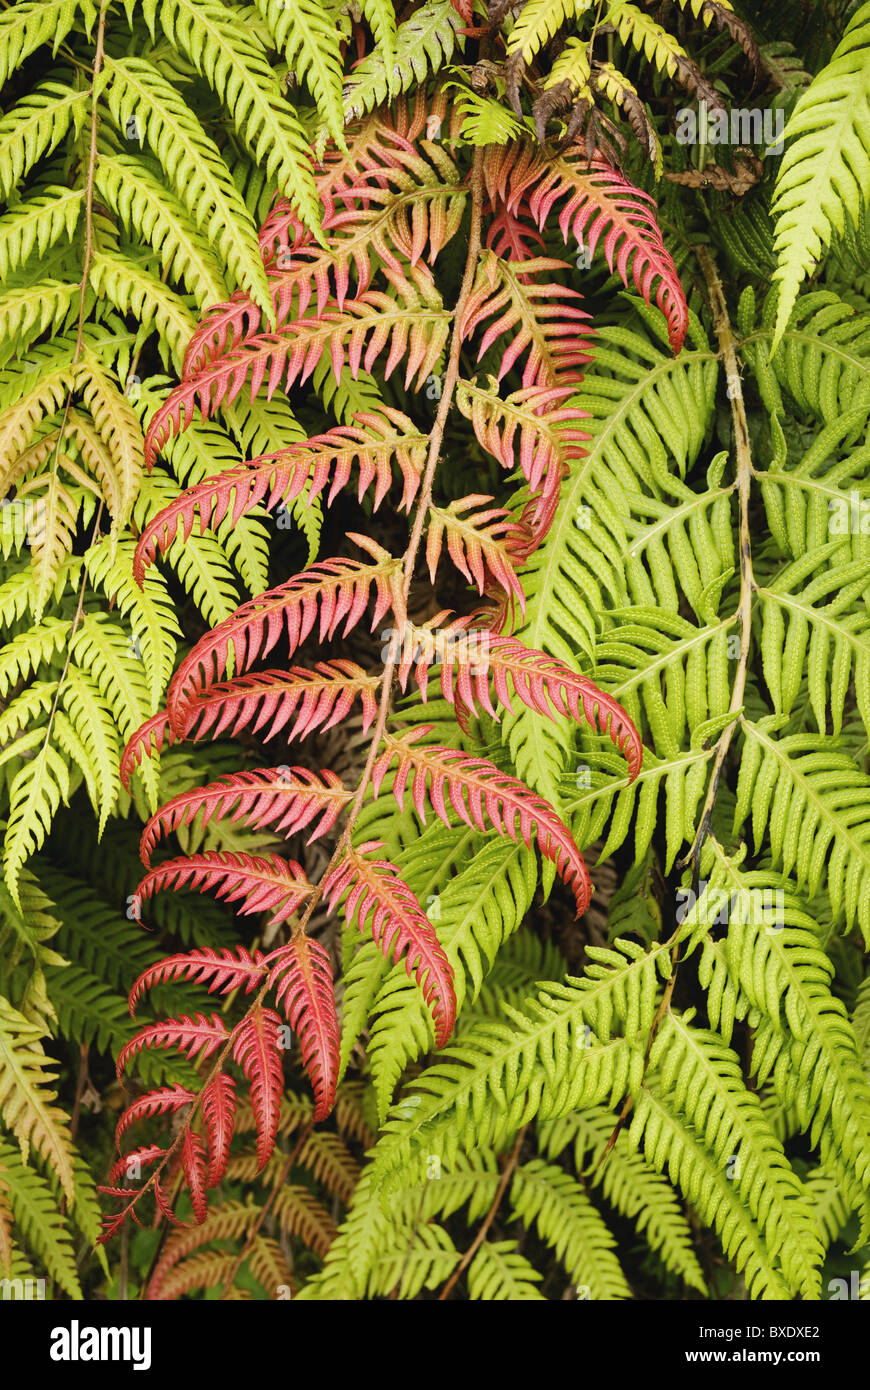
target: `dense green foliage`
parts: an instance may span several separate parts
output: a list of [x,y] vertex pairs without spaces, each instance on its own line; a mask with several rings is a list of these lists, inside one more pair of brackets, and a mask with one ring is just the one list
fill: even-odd
[[[333,0],[23,0],[0,9],[0,796],[0,1278],[46,1277],[54,1297],[604,1299],[829,1299],[870,1252],[870,3],[759,4]],[[269,673],[326,682],[305,743],[241,710],[239,692],[260,654],[244,604],[354,546],[387,604],[341,624],[318,589],[319,623],[271,648]],[[601,689],[595,715],[522,690],[524,656],[497,645],[478,685],[435,643],[426,678],[390,663],[387,628],[410,622],[417,642],[475,610],[475,622]],[[327,842],[252,803],[173,814],[174,798],[240,773],[300,774],[340,777],[349,822]],[[275,952],[280,1017],[247,996],[262,979],[240,954],[222,999],[178,952]],[[213,1064],[225,1034],[247,1094],[226,1126]],[[217,903],[170,879],[173,858],[224,873]],[[216,1015],[212,1038],[140,1034],[160,1020]],[[158,1125],[169,1131],[161,1188],[145,1171]],[[629,734],[604,718],[616,701],[641,736],[635,767]],[[213,628],[230,635],[210,669],[195,663]],[[356,876],[323,888],[334,846]],[[219,733],[188,715],[211,690]],[[277,1062],[259,1032],[291,1020]],[[404,756],[413,763],[405,802],[392,791]],[[155,864],[144,881],[139,842],[146,822]],[[229,892],[258,861],[237,916]],[[277,854],[300,868],[292,899]],[[119,1192],[144,1227],[116,1217]],[[243,506],[244,476],[263,483]]]

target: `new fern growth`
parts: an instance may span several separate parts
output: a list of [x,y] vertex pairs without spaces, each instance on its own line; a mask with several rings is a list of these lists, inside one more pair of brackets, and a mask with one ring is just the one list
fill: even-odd
[[[141,900],[166,887],[213,891],[244,913],[272,910],[272,926],[296,915],[288,942],[267,955],[196,952],[170,958],[136,982],[130,1004],[156,979],[196,978],[212,993],[256,992],[255,1002],[231,1028],[215,1013],[147,1025],[118,1056],[119,1072],[141,1048],[173,1046],[214,1066],[171,1146],[133,1150],[136,1160],[157,1166],[136,1196],[117,1182],[109,1190],[133,1208],[149,1188],[164,1209],[163,1168],[179,1161],[198,1221],[207,1218],[206,1189],[222,1179],[233,1130],[233,1079],[223,1068],[233,1059],[249,1081],[261,1168],[273,1154],[283,1079],[280,1041],[285,1018],[297,1037],[315,1096],[314,1122],[324,1119],[335,1102],[341,1042],[328,953],[305,929],[321,896],[367,934],[390,961],[401,959],[432,1012],[437,1047],[447,1044],[457,1018],[453,969],[417,897],[391,861],[374,857],[382,842],[353,843],[354,822],[366,796],[389,792],[401,810],[410,777],[415,812],[536,847],[570,887],[580,916],[592,897],[590,877],[568,829],[549,803],[488,759],[431,741],[432,725],[388,728],[393,681],[400,673],[400,644],[393,640],[375,689],[360,684],[358,667],[265,673],[278,699],[261,706],[267,691],[249,668],[281,644],[291,658],[308,639],[344,638],[367,616],[374,630],[387,616],[406,646],[409,599],[423,535],[432,580],[443,544],[461,575],[492,603],[444,630],[451,654],[442,667],[442,689],[469,716],[480,699],[495,718],[492,696],[511,710],[511,697],[541,714],[578,719],[610,736],[637,777],[643,756],[638,732],[622,707],[584,676],[501,632],[524,599],[513,556],[540,544],[546,526],[499,519],[510,512],[478,508],[489,498],[470,496],[440,508],[433,501],[443,437],[456,394],[463,351],[479,340],[478,357],[498,346],[497,380],[524,359],[523,387],[536,389],[533,429],[550,433],[572,415],[558,407],[569,380],[579,384],[588,354],[586,317],[569,303],[574,294],[542,279],[564,266],[553,259],[505,260],[485,247],[490,227],[505,212],[543,220],[536,187],[545,179],[549,204],[565,195],[576,226],[595,214],[624,273],[660,284],[679,323],[680,287],[654,223],[639,197],[634,219],[610,182],[565,162],[556,174],[518,150],[520,176],[478,153],[465,180],[442,158],[440,173],[454,179],[453,201],[466,203],[468,249],[456,304],[447,310],[435,291],[435,260],[462,224],[458,215],[446,222],[441,185],[407,180],[405,169],[423,162],[406,130],[388,128],[381,116],[379,130],[348,131],[347,151],[366,141],[366,168],[349,177],[344,155],[326,159],[324,205],[341,207],[340,232],[320,253],[281,203],[271,213],[260,241],[274,248],[278,228],[292,227],[291,257],[275,274],[276,327],[265,331],[252,300],[218,308],[187,358],[186,376],[150,422],[145,446],[149,459],[191,422],[194,403],[209,415],[244,390],[287,388],[311,373],[328,347],[334,376],[371,368],[385,354],[385,376],[403,367],[406,386],[446,360],[438,409],[430,435],[412,453],[413,423],[392,413],[357,417],[354,431],[338,429],[245,464],[233,477],[206,479],[157,516],[140,539],[134,566],[141,583],[160,549],[229,515],[235,523],[262,499],[273,508],[308,487],[332,499],[359,469],[359,496],[380,474],[375,510],[392,482],[385,466],[395,453],[400,464],[411,535],[403,556],[395,557],[368,536],[350,535],[367,558],[320,561],[247,603],[193,647],[169,683],[166,711],[135,733],[124,757],[125,777],[138,776],[153,749],[232,724],[236,734],[276,709],[289,718],[294,688],[330,673],[330,686],[294,734],[302,739],[365,693],[375,725],[361,780],[350,789],[332,772],[283,767],[233,775],[164,804],[145,826],[140,853],[147,867],[160,840],[189,821],[220,817],[316,839],[348,813],[324,876],[315,886],[293,859],[213,852],[164,860],[151,868],[137,891]],[[371,193],[380,212],[382,276],[398,297],[379,290],[372,261],[356,256],[352,278],[344,248],[371,222]],[[554,450],[545,476],[536,477],[525,512],[557,497],[564,464]],[[191,1103],[191,1093],[173,1090],[134,1103],[134,1115],[172,1112]],[[419,324],[404,303],[413,276],[429,303]],[[425,658],[414,671],[424,704],[427,691]],[[492,453],[504,467],[507,440]],[[411,246],[399,239],[410,224],[415,228]]]

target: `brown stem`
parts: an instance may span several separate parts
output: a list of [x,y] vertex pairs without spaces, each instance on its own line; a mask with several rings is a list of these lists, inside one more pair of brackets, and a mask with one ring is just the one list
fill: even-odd
[[466,1268],[470,1263],[485,1239],[488,1231],[496,1215],[510,1180],[518,1164],[522,1145],[529,1126],[525,1125],[518,1133],[513,1149],[505,1165],[492,1203],[471,1245],[462,1258],[440,1294],[438,1301],[446,1300]]
[[75,1098],[70,1121],[70,1138],[74,1142],[76,1137],[80,1116],[82,1099],[88,1078],[89,1044],[81,1043],[80,1048],[80,1060],[77,1079]]
[[[483,148],[477,148],[475,153],[471,176],[471,222],[464,274],[453,313],[453,325],[447,366],[438,408],[429,439],[428,452],[410,538],[403,560],[403,595],[408,597],[427,515],[446,425],[458,377],[462,341],[461,322],[472,287],[480,248],[484,189],[483,182]],[[303,933],[322,895],[325,882],[350,845],[352,832],[369,784],[371,773],[386,726],[392,695],[393,678],[398,659],[399,642],[391,643],[381,680],[381,692],[376,722],[365,765],[341,835],[325,871],[308,902],[304,913],[292,935]]]

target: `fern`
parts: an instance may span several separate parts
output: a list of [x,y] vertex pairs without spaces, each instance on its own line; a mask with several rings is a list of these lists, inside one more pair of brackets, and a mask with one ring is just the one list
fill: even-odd
[[[870,1237],[870,1100],[866,1063],[868,448],[870,373],[864,215],[866,6],[805,6],[757,16],[758,36],[728,4],[528,3],[157,0],[117,6],[27,1],[0,14],[0,474],[0,831],[0,1261],[4,1278],[45,1278],[67,1299],[819,1300],[851,1245],[860,1272]],[[686,149],[675,109],[680,88],[721,115],[760,99],[790,116],[779,175],[746,151]]]
[[820,72],[800,98],[784,134],[793,140],[780,167],[772,210],[776,218],[776,249],[778,260],[774,275],[780,287],[773,346],[780,341],[793,309],[800,284],[818,262],[835,233],[843,234],[847,217],[857,221],[868,179],[870,119],[867,103],[870,9],[862,5],[854,14],[828,65]]

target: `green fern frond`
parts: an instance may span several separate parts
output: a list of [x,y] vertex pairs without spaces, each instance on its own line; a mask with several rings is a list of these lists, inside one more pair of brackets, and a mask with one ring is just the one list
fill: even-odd
[[518,1167],[512,1180],[510,1194],[513,1214],[528,1226],[535,1226],[540,1236],[552,1249],[565,1268],[572,1283],[581,1287],[586,1298],[616,1301],[632,1296],[614,1250],[616,1243],[599,1213],[575,1178],[556,1165],[547,1163],[542,1159],[534,1159]]
[[373,8],[383,11],[383,32],[389,37],[391,25],[395,33],[395,50],[385,39],[356,66],[344,84],[343,109],[345,123],[355,122],[384,102],[407,90],[415,82],[423,82],[430,72],[437,72],[450,61],[457,43],[457,31],[462,25],[461,18],[449,0],[433,0],[394,29],[394,8],[383,0],[370,0]]
[[[141,668],[149,692],[144,705],[145,717],[157,712],[172,673],[176,648],[176,639],[181,633],[165,582],[153,566],[147,571],[141,590],[133,578],[132,566],[134,542],[122,541],[113,544],[108,538],[89,548],[84,558],[91,584],[101,590],[131,624],[126,654],[135,658],[137,649],[141,654]],[[124,709],[118,713],[124,721],[119,727],[132,733],[131,721],[138,719],[141,700],[137,691],[137,699],[132,706],[126,704],[123,691]],[[147,767],[143,763],[142,774],[147,775]]]
[[[13,1221],[13,1235],[19,1236],[33,1253],[34,1263],[59,1285],[70,1298],[80,1300],[82,1292],[76,1269],[71,1233],[58,1205],[50,1184],[43,1175],[23,1162],[19,1153],[12,1145],[5,1143],[0,1146],[0,1171]],[[66,1195],[72,1202],[74,1195],[71,1185]]]
[[[19,489],[18,497],[27,492],[27,499],[34,508],[34,520],[29,532],[34,581],[34,617],[37,624],[41,621],[47,599],[55,587],[58,573],[72,549],[80,508],[80,493],[70,489],[61,476],[60,467],[56,466],[52,472],[32,480],[25,488]],[[73,466],[69,459],[62,457],[56,462],[68,472]]]
[[737,857],[729,858],[714,838],[708,890],[715,905],[728,904],[729,929],[724,942],[705,942],[698,975],[707,993],[707,1009],[711,1022],[728,1042],[735,1017],[744,1017],[748,1006],[756,1040],[751,1065],[761,1085],[770,1081],[781,1103],[794,1111],[797,1128],[809,1131],[814,1146],[825,1133],[850,1171],[849,1190],[861,1200],[870,1170],[870,1094],[855,1033],[844,1006],[831,990],[832,964],[819,943],[816,925],[801,901],[781,877],[764,870],[745,870]]
[[0,650],[0,695],[7,696],[11,686],[35,671],[41,663],[49,660],[65,648],[72,625],[70,620],[48,617],[40,624],[17,635]]
[[773,277],[780,287],[773,344],[774,350],[781,340],[793,308],[800,285],[817,264],[835,234],[843,235],[847,216],[856,222],[866,199],[870,176],[870,3],[857,9],[830,61],[801,96],[787,124],[783,137],[789,143],[779,171],[771,210],[777,222],[776,245],[778,264]]
[[781,1260],[785,1280],[810,1298],[819,1297],[820,1285],[818,1269],[822,1253],[811,1210],[801,1184],[767,1122],[758,1097],[745,1086],[737,1056],[713,1032],[694,1026],[687,1017],[669,1011],[663,1019],[650,1053],[650,1068],[658,1068],[661,1093],[686,1117],[718,1163],[728,1170],[728,1176],[760,1226],[770,1252]]
[[345,10],[327,0],[297,0],[290,6],[282,0],[256,0],[257,7],[267,25],[277,48],[282,51],[289,68],[295,70],[297,79],[306,83],[316,102],[319,114],[333,139],[342,147],[344,117],[342,103],[343,67],[341,44],[350,35]]
[[504,145],[524,133],[524,127],[511,111],[492,98],[481,95],[460,82],[449,82],[444,84],[447,90],[456,89],[455,109],[462,118],[461,137],[463,142],[473,146]]
[[5,83],[11,75],[31,54],[44,45],[50,45],[54,53],[69,33],[77,19],[77,11],[81,9],[81,16],[88,30],[92,28],[96,15],[96,8],[91,0],[34,0],[30,4],[26,0],[0,14],[0,84]]
[[68,327],[76,312],[80,296],[80,285],[47,279],[19,288],[10,288],[0,296],[0,333],[5,344],[2,355],[6,360],[17,352],[23,353],[35,339],[49,330],[59,332]]
[[745,740],[737,791],[735,831],[750,817],[756,845],[767,830],[774,862],[813,896],[824,883],[834,917],[844,919],[849,928],[857,922],[867,942],[870,937],[870,780],[829,736],[791,735],[775,738],[778,716],[754,721],[741,719]]
[[[870,401],[870,311],[857,312],[829,290],[819,290],[803,295],[798,299],[778,347],[771,355],[770,366],[776,378],[799,407],[831,425]],[[772,338],[775,301],[771,296],[765,306],[759,338],[765,349]],[[747,356],[758,367],[758,357],[749,343]],[[762,368],[759,372],[759,384],[764,384],[765,376]]]
[[25,762],[13,779],[9,791],[10,808],[4,843],[4,879],[14,901],[19,904],[19,875],[24,862],[43,844],[52,821],[61,803],[69,801],[70,779],[66,762],[46,736],[34,758]]
[[247,27],[234,22],[232,12],[217,0],[142,0],[141,10],[153,36],[158,13],[160,25],[170,40],[181,48],[227,106],[237,130],[259,164],[297,208],[302,220],[317,237],[319,233],[321,211],[315,185],[308,137],[292,106],[285,100],[259,41]]
[[72,189],[49,184],[41,187],[28,198],[9,210],[0,222],[0,278],[6,279],[35,253],[41,257],[63,237],[72,240],[81,216],[84,194],[82,189]]
[[590,96],[589,80],[591,73],[588,41],[574,37],[568,39],[558,58],[552,67],[544,85],[546,91],[567,82],[573,100],[583,95]]
[[53,1104],[57,1093],[47,1088],[54,1079],[54,1073],[47,1070],[52,1064],[42,1047],[43,1032],[40,1027],[30,1022],[0,995],[0,1112],[4,1125],[17,1139],[25,1163],[31,1149],[40,1154],[53,1168],[68,1198],[74,1199],[72,1148],[65,1114]]
[[142,434],[134,411],[126,395],[120,389],[112,374],[94,352],[84,349],[75,368],[74,379],[115,470],[118,502],[117,510],[111,515],[115,534],[128,520],[144,470]]
[[169,177],[173,193],[183,203],[198,228],[203,231],[235,280],[247,291],[268,317],[271,312],[265,273],[258,251],[254,224],[213,141],[170,83],[148,63],[137,58],[106,59],[107,80],[106,99],[116,125],[123,131],[129,123],[141,123],[146,139]]
[[[533,857],[509,842],[490,842],[482,847],[473,859],[435,893],[413,873],[413,852],[400,858],[400,868],[413,890],[422,894],[440,942],[453,968],[458,1007],[461,1011],[467,992],[474,999],[502,943],[519,927],[533,899],[536,877]],[[434,1039],[431,1016],[417,988],[402,966],[395,966],[376,990],[370,1008],[375,1015],[368,1051],[381,1112],[387,1108],[397,1081],[409,1061],[430,1050]],[[450,832],[428,831],[419,844],[428,865],[434,848],[450,838]],[[349,984],[359,981],[359,969],[350,968]],[[368,955],[369,970],[378,969],[375,959]],[[346,1047],[351,1040],[346,1032]],[[442,853],[450,853],[445,844]]]
[[628,44],[668,76],[679,75],[688,55],[680,43],[649,15],[627,0],[613,0],[608,9],[607,16],[609,21],[613,23],[622,42]]
[[98,249],[93,257],[90,269],[90,282],[95,292],[110,303],[121,313],[135,315],[145,329],[153,327],[157,330],[161,347],[166,346],[177,369],[181,367],[187,344],[196,326],[196,319],[182,299],[169,288],[143,264],[117,251]]
[[87,751],[90,764],[95,773],[97,796],[94,805],[99,817],[99,831],[102,832],[115,805],[120,788],[118,763],[121,751],[114,714],[107,706],[97,688],[84,672],[71,663],[66,673],[61,692],[62,703],[70,719],[76,728]]
[[400,45],[395,9],[391,0],[359,0],[359,9],[370,27],[377,47],[380,51],[388,71],[396,64]]
[[864,598],[870,583],[870,559],[837,564],[844,548],[838,539],[781,569],[773,582],[756,589],[762,612],[761,647],[765,678],[777,713],[790,714],[806,672],[813,713],[821,733],[827,728],[827,711],[830,704],[834,735],[841,731],[846,698],[853,677],[859,709],[866,727],[870,728],[870,627]]
[[95,183],[101,199],[116,213],[129,233],[151,245],[166,271],[176,279],[180,279],[202,309],[228,297],[221,266],[205,239],[197,229],[183,204],[165,184],[144,157],[104,151],[100,153],[95,172]]
[[[50,77],[22,97],[0,120],[0,192],[5,199],[40,159],[57,147],[71,126],[78,132],[85,118],[91,97],[88,90],[78,90]],[[5,11],[4,19],[14,12]]]
[[539,50],[570,18],[578,18],[592,8],[594,0],[529,0],[524,6],[511,31],[507,46],[508,56],[519,54],[524,63],[528,64]]
[[469,1295],[472,1300],[501,1301],[540,1301],[544,1298],[535,1285],[543,1278],[518,1250],[514,1240],[492,1242],[484,1240],[468,1268],[468,1281]]
[[[614,603],[625,602],[624,577],[629,536],[624,517],[627,507],[618,500],[627,492],[644,498],[655,483],[672,492],[677,481],[669,472],[669,462],[683,472],[702,446],[713,401],[718,366],[695,323],[695,350],[685,350],[675,359],[638,334],[621,328],[601,328],[596,336],[595,372],[586,374],[577,403],[590,412],[591,443],[564,486],[553,525],[525,568],[526,620],[517,635],[526,643],[575,666],[578,650],[595,659],[596,613],[605,608],[608,588]],[[504,720],[504,732],[519,776],[559,809],[562,800],[560,780],[565,768],[565,728],[525,708]],[[685,513],[691,528],[705,528],[700,510]],[[655,523],[646,539],[638,532],[638,543],[650,545],[655,537]],[[638,556],[634,574],[643,570]]]
[[744,1275],[752,1297],[770,1300],[789,1300],[790,1291],[777,1268],[775,1259],[723,1164],[712,1157],[690,1123],[674,1112],[674,1106],[645,1086],[635,1098],[629,1136],[634,1145],[641,1145],[649,1162],[682,1190],[704,1223],[716,1229],[726,1255]]
[[[410,1118],[391,1118],[384,1127],[376,1161],[380,1176],[391,1174],[423,1146],[450,1162],[457,1151],[483,1145],[498,1145],[535,1115],[547,1120],[583,1105],[598,1104],[637,1086],[642,1059],[634,1041],[648,1031],[655,1013],[658,980],[669,972],[669,944],[660,942],[649,953],[630,941],[618,941],[613,949],[587,947],[589,962],[584,977],[540,984],[537,994],[527,998],[521,1011],[505,1007],[506,1022],[481,1020],[439,1054],[439,1059],[415,1081],[421,1096]],[[613,1036],[613,1026],[617,1017],[625,1036]]]
[[539,1142],[549,1158],[556,1157],[572,1143],[575,1172],[585,1178],[587,1185],[600,1188],[607,1201],[634,1224],[666,1266],[693,1287],[705,1293],[705,1280],[692,1247],[692,1231],[670,1184],[633,1149],[625,1130],[620,1132],[612,1149],[605,1153],[616,1124],[615,1116],[603,1108],[591,1107],[575,1111],[555,1120],[538,1125]]

